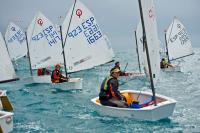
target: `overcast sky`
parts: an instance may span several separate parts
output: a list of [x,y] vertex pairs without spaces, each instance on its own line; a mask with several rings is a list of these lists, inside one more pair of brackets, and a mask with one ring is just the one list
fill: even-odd
[[[107,35],[111,42],[113,47],[115,50],[120,49],[134,48],[135,46],[134,34],[133,32],[135,29],[139,20],[139,15],[138,0],[79,0],[83,3],[92,11],[100,26],[102,31]],[[33,18],[37,11],[40,11],[54,23],[58,23],[62,22],[59,16],[61,16],[64,18],[69,9],[69,7],[73,4],[74,0],[0,0],[0,30],[4,35],[8,24],[12,21],[21,27],[25,29],[29,24]],[[174,16],[177,16],[179,19],[185,26],[191,38],[194,47],[200,47],[200,41],[199,39],[200,35],[200,0],[155,0],[158,27],[159,37],[162,43],[164,43],[164,29],[166,29],[171,22]]]

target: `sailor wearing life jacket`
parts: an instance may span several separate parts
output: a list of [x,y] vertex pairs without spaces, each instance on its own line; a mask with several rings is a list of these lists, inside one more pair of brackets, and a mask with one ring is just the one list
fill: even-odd
[[60,69],[60,65],[58,64],[54,66],[56,67],[55,68],[52,73],[51,78],[52,83],[56,83],[67,82],[68,80],[69,79],[65,77],[61,74]]
[[126,101],[125,97],[123,95],[122,96],[118,90],[119,85],[118,80],[118,78],[120,74],[120,70],[117,68],[112,68],[110,72],[110,76],[109,76],[103,80],[102,84],[101,85],[99,96],[100,103],[103,105],[108,106],[119,107],[123,108],[128,107],[128,106],[125,101]]
[[160,63],[160,67],[161,69],[170,67],[174,67],[172,65],[168,63],[168,61],[164,58],[163,57]]

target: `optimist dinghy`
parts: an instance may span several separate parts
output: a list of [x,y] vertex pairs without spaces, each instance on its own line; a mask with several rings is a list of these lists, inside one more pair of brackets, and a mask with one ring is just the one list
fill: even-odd
[[[166,54],[168,61],[169,62],[170,62],[177,59],[183,58],[190,55],[194,54],[192,47],[191,41],[189,36],[187,32],[185,27],[184,26],[177,18],[178,17],[174,17],[173,21],[172,22],[169,26],[168,28],[165,32],[165,36],[166,50]],[[181,72],[181,66],[177,65],[174,65],[174,67],[165,68],[162,70],[167,71],[176,71]]]
[[[145,52],[146,57],[144,56],[146,60],[144,64],[146,70],[145,72],[148,77],[149,77],[152,93],[140,91],[128,90],[121,91],[121,93],[125,96],[127,100],[127,104],[129,104],[129,108],[122,108],[106,106],[100,104],[99,99],[98,97],[91,99],[91,101],[95,106],[95,107],[100,114],[118,117],[126,117],[135,119],[139,120],[143,120],[154,121],[162,119],[167,118],[172,115],[176,104],[176,101],[173,99],[162,95],[156,94],[155,93],[154,84],[155,86],[157,79],[158,81],[160,70],[160,64],[159,45],[159,41],[157,33],[157,26],[155,12],[155,7],[153,1],[154,0],[138,0],[139,2],[140,13],[143,33],[143,44]],[[133,102],[136,100],[138,102]],[[138,103],[135,105],[133,104]]]
[[[26,78],[23,80],[28,81],[32,83],[41,83],[50,84],[56,87],[62,86],[62,89],[66,90],[77,89],[82,89],[82,79],[80,78],[69,78],[69,81],[56,84],[51,82],[51,75],[32,76],[32,69],[46,68],[55,66],[57,64],[61,64],[66,63],[64,60],[63,56],[64,52],[62,49],[62,38],[55,28],[52,22],[48,19],[40,12],[38,12],[29,26],[27,32],[27,42],[29,58],[30,66],[31,77]],[[72,87],[78,87],[76,88],[70,88]],[[66,74],[67,76],[67,71]]]
[[131,118],[139,120],[143,120],[154,121],[162,119],[172,115],[176,102],[176,101],[168,97],[161,95],[157,95],[156,93],[156,99],[157,105],[156,107],[152,101],[152,94],[149,92],[138,91],[130,90],[125,90],[120,92],[126,97],[126,99],[130,106],[131,102],[136,100],[139,102],[139,106],[135,104],[135,108],[120,108],[108,106],[105,106],[101,105],[99,100],[98,97],[94,98],[91,100],[94,104],[96,109],[102,115],[110,116],[114,117]]

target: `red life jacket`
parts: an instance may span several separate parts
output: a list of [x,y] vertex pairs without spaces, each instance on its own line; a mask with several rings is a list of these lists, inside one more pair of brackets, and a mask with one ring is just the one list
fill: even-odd
[[37,71],[38,76],[45,75],[50,75],[50,72],[45,68],[42,68],[38,69],[38,73]]
[[51,81],[54,83],[58,83],[61,77],[61,75],[60,71],[55,69],[56,70],[53,70],[51,77]]

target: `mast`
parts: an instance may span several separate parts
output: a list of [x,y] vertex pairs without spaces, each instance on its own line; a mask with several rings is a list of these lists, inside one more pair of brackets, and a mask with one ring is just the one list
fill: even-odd
[[144,26],[143,12],[142,7],[141,0],[138,0],[139,4],[139,7],[141,20],[143,32],[143,43],[146,49],[146,52],[148,65],[150,77],[150,82],[153,95],[154,104],[156,107],[157,104],[155,94],[155,90],[153,81],[153,77],[152,73],[150,60],[148,48],[146,37],[145,24]]
[[[67,78],[67,74],[66,61],[64,47],[63,39],[62,32],[62,28],[63,27],[59,26],[60,27],[61,41],[62,47],[62,51],[64,63],[65,74]],[[67,35],[68,35],[68,34],[67,33]]]
[[62,28],[63,27],[59,26],[60,27],[61,39],[62,47],[62,51],[64,63],[65,73],[65,74],[67,78],[67,73],[66,62],[65,53],[64,49],[68,35],[69,30],[71,23],[73,15],[74,9],[75,9],[76,1],[78,0],[75,0],[72,11],[70,18],[69,24],[68,27],[67,32],[64,43],[63,41]]
[[64,43],[64,48],[65,46],[68,35],[69,30],[71,23],[74,11],[77,0],[75,0],[72,11],[70,18],[69,24],[68,27],[67,32]]
[[27,32],[25,32],[26,41],[27,47],[27,51],[29,62],[29,66],[31,77],[33,75],[31,65],[30,54],[29,49],[27,36]]
[[166,34],[166,29],[165,32],[165,38],[166,50],[167,50],[166,53],[169,64],[170,63],[168,50],[168,44]]
[[138,64],[140,73],[141,73],[141,69],[139,56],[138,47],[137,38],[137,34],[135,30],[134,33],[135,31],[135,35],[136,47],[136,51],[138,59]]

